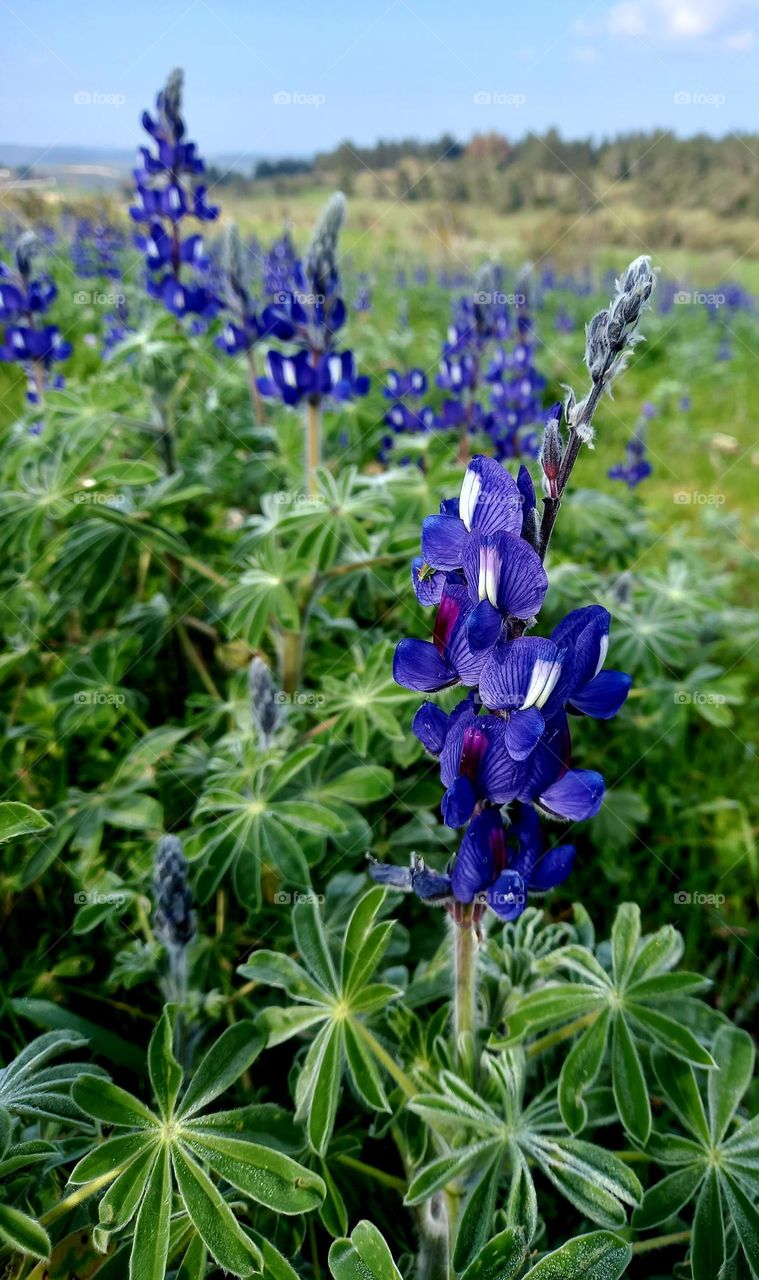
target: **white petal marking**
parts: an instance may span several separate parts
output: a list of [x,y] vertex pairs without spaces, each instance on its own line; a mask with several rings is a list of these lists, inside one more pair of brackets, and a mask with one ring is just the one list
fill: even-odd
[[604,665],[609,646],[609,633],[605,632],[601,638],[599,652],[599,657],[594,674],[597,675]]
[[465,473],[460,494],[459,507],[459,514],[468,532],[471,532],[475,509],[481,486],[480,476],[469,466]]

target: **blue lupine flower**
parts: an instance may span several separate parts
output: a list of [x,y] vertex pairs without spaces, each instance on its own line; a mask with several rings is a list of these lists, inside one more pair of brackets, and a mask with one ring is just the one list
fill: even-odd
[[[210,319],[219,311],[220,301],[201,276],[209,264],[204,252],[202,236],[195,234],[183,240],[180,234],[180,223],[190,216],[201,222],[214,221],[220,209],[207,203],[207,187],[197,180],[206,170],[195,143],[185,141],[185,124],[181,114],[182,72],[176,69],[169,77],[165,87],[157,96],[155,117],[144,111],[142,118],[143,127],[153,140],[154,150],[141,147],[142,165],[134,170],[138,201],[129,209],[134,222],[147,224],[145,232],[135,238],[138,246],[144,253],[149,274],[147,291],[178,318],[190,314]],[[180,278],[183,265],[195,271],[195,283],[187,284]]]
[[609,646],[610,616],[607,610],[597,604],[571,611],[553,631],[551,639],[556,646],[572,646],[571,689],[565,698],[569,710],[599,719],[609,719],[616,715],[626,699],[632,684],[629,674],[614,670],[602,670]]
[[327,353],[312,359],[307,351],[301,351],[293,356],[285,356],[273,350],[268,352],[266,359],[268,375],[257,380],[258,388],[264,396],[281,398],[286,405],[297,406],[305,397],[330,398],[336,401],[345,401],[357,395],[365,395],[369,387],[369,377],[356,374],[353,354],[349,349],[339,353]]
[[471,538],[501,532],[515,533],[521,529],[522,518],[520,493],[513,476],[494,460],[477,454],[470,462],[465,473],[459,499],[442,501],[440,514],[425,518],[422,528],[422,554],[425,562],[435,569],[446,570],[461,570]]
[[641,421],[637,431],[629,441],[626,448],[626,462],[616,464],[609,469],[607,474],[610,479],[624,481],[632,490],[651,474],[653,469],[646,455],[645,421]]
[[553,712],[561,707],[572,675],[572,656],[568,648],[560,646],[552,640],[536,637],[520,637],[497,645],[491,652],[480,674],[479,686],[481,699],[488,709],[508,712],[505,739],[506,747],[512,757],[519,760],[525,759],[533,750]]
[[485,656],[473,652],[469,644],[467,624],[472,608],[467,588],[449,580],[443,587],[434,629],[432,642],[407,637],[399,643],[394,654],[393,673],[396,682],[415,691],[432,692],[460,683],[469,686],[477,684]]
[[[0,260],[0,319],[8,321],[0,351],[0,361],[20,363],[27,375],[27,401],[38,405],[48,384],[48,377],[53,364],[68,358],[72,350],[71,344],[64,341],[57,326],[53,324],[39,325],[39,317],[45,313],[57,297],[57,287],[47,275],[32,277],[33,259],[38,240],[32,233],[24,233],[18,239],[15,249],[15,271]],[[51,385],[58,387],[63,386],[63,379],[57,376]]]

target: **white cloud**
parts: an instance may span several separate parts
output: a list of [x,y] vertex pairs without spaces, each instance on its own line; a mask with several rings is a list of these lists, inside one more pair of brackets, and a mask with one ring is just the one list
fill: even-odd
[[[717,40],[729,49],[741,53],[754,46],[755,36],[753,29],[745,25],[746,21],[759,17],[759,0],[622,0],[610,7],[604,25],[606,33],[621,39],[637,38],[648,43],[673,45],[686,48]],[[588,24],[582,23],[582,31],[578,30],[578,34],[589,35]]]

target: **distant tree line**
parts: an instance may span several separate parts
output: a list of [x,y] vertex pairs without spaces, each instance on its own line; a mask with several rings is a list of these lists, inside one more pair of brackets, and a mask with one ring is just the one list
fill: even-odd
[[625,199],[644,208],[678,211],[706,209],[723,217],[759,216],[759,135],[731,135],[718,139],[701,134],[682,140],[669,131],[632,133],[601,141],[563,139],[554,128],[542,134],[530,133],[516,142],[497,132],[478,134],[465,144],[447,133],[428,143],[417,139],[381,140],[369,148],[346,141],[310,160],[288,158],[260,161],[254,169],[254,181],[273,181],[280,189],[297,188],[315,181],[326,186],[337,183],[349,191],[368,184],[376,198],[429,199],[479,203],[486,201],[501,212],[544,207],[567,213],[587,210],[608,199]]

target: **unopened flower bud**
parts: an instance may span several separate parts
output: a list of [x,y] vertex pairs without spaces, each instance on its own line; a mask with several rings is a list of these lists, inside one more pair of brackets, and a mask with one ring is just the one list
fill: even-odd
[[248,683],[251,717],[254,726],[258,731],[263,746],[268,739],[279,725],[279,705],[276,698],[276,689],[270,668],[262,659],[255,657],[252,661],[248,670]]
[[310,245],[306,257],[306,272],[316,295],[325,295],[329,293],[337,273],[337,251],[339,236],[345,219],[346,209],[346,198],[342,192],[336,192],[331,196],[323,210],[315,227]]
[[611,352],[608,333],[610,315],[608,310],[603,310],[595,315],[586,328],[586,348],[585,359],[591,377],[594,382],[600,381],[606,371]]
[[559,473],[564,450],[561,428],[562,407],[561,402],[556,402],[549,411],[544,431],[540,460],[548,492],[551,497],[559,496],[556,483]]
[[196,931],[192,892],[188,880],[188,865],[184,855],[181,841],[176,836],[168,835],[160,839],[156,852],[153,871],[153,889],[155,904],[154,924],[157,935],[165,945],[177,949],[186,947],[194,936]]

